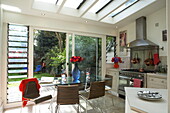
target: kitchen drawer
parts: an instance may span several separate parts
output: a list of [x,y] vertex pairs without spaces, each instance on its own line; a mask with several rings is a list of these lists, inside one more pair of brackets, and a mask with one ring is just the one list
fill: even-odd
[[162,89],[166,89],[167,87],[167,80],[165,79],[154,77],[148,77],[147,83],[147,87],[150,88],[155,88]]
[[166,84],[167,82],[167,80],[165,79],[157,78],[149,77],[149,81],[152,82],[159,84]]
[[147,87],[150,88],[164,89],[167,89],[167,86],[165,85],[151,84]]

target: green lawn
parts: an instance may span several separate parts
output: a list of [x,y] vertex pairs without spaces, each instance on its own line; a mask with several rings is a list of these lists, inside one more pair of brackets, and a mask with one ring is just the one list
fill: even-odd
[[[34,73],[34,78],[48,77],[52,77],[54,76],[47,73]],[[27,79],[27,77],[25,78],[12,78],[8,79],[8,82],[16,81],[20,81],[24,79]]]
[[[17,82],[18,81],[20,81],[24,79],[27,79],[27,77],[25,78],[14,78],[8,79],[8,82],[12,82],[16,81],[16,82],[17,83],[12,83],[8,84],[8,87],[12,87],[19,86],[20,82]],[[53,75],[51,75],[48,73],[34,73],[34,78],[40,79],[42,77],[53,77]]]

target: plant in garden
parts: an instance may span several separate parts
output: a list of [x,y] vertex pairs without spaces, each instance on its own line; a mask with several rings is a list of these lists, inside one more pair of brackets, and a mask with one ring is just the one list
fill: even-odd
[[56,71],[57,69],[60,70],[59,67],[61,68],[62,65],[65,64],[66,60],[66,49],[62,50],[58,49],[58,47],[56,46],[52,48],[45,56],[47,68],[51,69],[50,70],[51,75],[52,74],[56,74]]

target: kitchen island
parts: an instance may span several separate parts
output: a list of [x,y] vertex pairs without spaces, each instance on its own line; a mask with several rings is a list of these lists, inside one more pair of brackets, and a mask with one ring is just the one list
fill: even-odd
[[[131,87],[127,87],[125,88],[126,96],[126,102],[125,113],[168,113],[168,93],[167,89],[161,89],[145,88],[137,88]],[[162,95],[162,99],[158,100],[144,100],[139,98],[137,94],[138,91],[155,91]]]

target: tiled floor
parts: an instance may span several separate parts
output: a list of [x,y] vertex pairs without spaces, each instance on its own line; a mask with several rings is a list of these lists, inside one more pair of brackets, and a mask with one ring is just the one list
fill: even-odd
[[[91,101],[93,105],[96,105],[96,103],[99,103],[100,110],[104,111],[102,112],[105,113],[124,113],[125,111],[125,103],[124,99],[122,99],[118,97],[114,96],[110,94],[106,94],[105,99],[104,97],[105,101],[104,102],[102,98],[98,100],[99,101],[93,100]],[[24,109],[19,108],[15,108],[6,110],[5,111],[4,113],[55,113],[54,110],[55,112],[55,103],[53,103],[53,112],[52,112],[48,109],[49,105],[49,103],[43,103],[41,104],[40,104],[32,106],[31,105],[23,108]],[[65,105],[61,105],[60,109],[60,113],[76,113],[75,107],[77,106]],[[98,112],[93,110],[89,105],[88,107],[88,113],[98,113]],[[85,107],[85,103],[81,98],[80,101],[81,105]],[[85,112],[82,108],[81,111],[82,113],[86,113]],[[22,112],[21,111],[22,109]]]
[[[7,97],[8,99],[9,104],[11,102],[16,102],[21,101],[22,97],[22,94],[19,90],[19,86],[12,86],[14,87],[9,87],[7,91],[8,93]],[[41,87],[40,90],[40,95],[43,96],[51,94],[53,94],[55,87]]]

